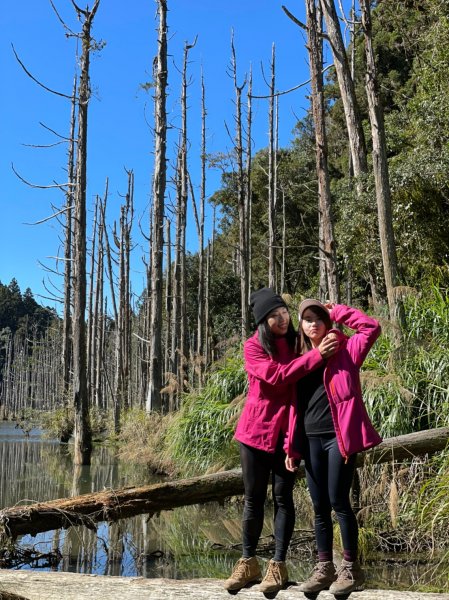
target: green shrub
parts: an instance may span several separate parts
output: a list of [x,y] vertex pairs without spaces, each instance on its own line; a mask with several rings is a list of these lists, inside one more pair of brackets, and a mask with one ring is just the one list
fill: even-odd
[[167,431],[166,448],[168,453],[185,473],[195,473],[235,466],[238,462],[237,445],[232,442],[236,421],[241,410],[247,381],[240,349],[232,356],[227,356],[211,373],[202,389],[190,393],[184,397],[181,408],[172,421]]

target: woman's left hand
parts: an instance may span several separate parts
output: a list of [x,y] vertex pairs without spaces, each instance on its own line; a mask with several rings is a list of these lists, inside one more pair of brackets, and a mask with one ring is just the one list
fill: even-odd
[[298,469],[297,462],[296,464],[296,459],[292,458],[287,456],[285,460],[285,465],[287,470],[291,472],[296,472]]

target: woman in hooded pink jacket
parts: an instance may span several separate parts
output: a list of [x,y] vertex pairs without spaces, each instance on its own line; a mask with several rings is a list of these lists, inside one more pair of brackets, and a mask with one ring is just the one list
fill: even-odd
[[[357,558],[358,544],[358,524],[350,502],[350,490],[356,466],[357,453],[379,444],[381,439],[371,422],[362,399],[359,370],[368,352],[380,333],[380,323],[358,310],[344,305],[323,304],[313,299],[306,299],[299,306],[300,328],[300,353],[305,355],[318,346],[324,338],[334,337],[339,343],[338,351],[318,368],[301,379],[297,387],[297,401],[291,403],[289,424],[285,447],[287,458],[286,465],[288,470],[295,471],[297,459],[304,458],[307,482],[315,513],[315,532],[318,551],[318,562],[311,576],[299,589],[306,593],[315,593],[328,588],[335,596],[344,595],[362,588],[365,578]],[[335,512],[341,529],[344,554],[340,568],[336,571],[333,561],[333,539],[332,508]],[[332,321],[356,331],[350,338],[337,329],[332,329]]]
[[234,435],[240,443],[240,453],[245,493],[243,521],[243,556],[237,563],[230,578],[226,580],[224,587],[229,591],[236,591],[248,584],[261,580],[261,572],[255,555],[264,520],[264,505],[271,475],[274,506],[275,552],[259,590],[266,593],[274,593],[280,590],[288,581],[285,557],[294,527],[295,515],[293,499],[294,473],[287,470],[285,461],[286,457],[283,447],[288,425],[290,407],[295,398],[295,386],[298,379],[323,364],[323,358],[331,355],[339,345],[335,340],[324,340],[315,348],[302,357],[297,354],[297,335],[292,325],[287,307],[283,299],[267,287],[251,294],[251,305],[258,329],[244,344],[244,356],[249,386],[246,401]]

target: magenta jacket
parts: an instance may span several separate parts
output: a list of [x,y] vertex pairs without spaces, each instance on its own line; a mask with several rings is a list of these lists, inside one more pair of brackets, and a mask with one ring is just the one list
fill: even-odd
[[[354,336],[349,337],[336,329],[331,330],[338,334],[341,340],[338,352],[328,360],[324,372],[324,384],[328,396],[339,448],[343,457],[347,458],[352,454],[368,449],[379,444],[382,440],[374,428],[369,417],[362,399],[359,371],[362,364],[374,342],[380,334],[381,328],[377,321],[358,310],[345,305],[335,305],[330,314],[332,321],[355,330]],[[287,432],[284,448],[288,456],[294,458],[299,458],[297,434],[298,402],[292,402],[290,408],[288,434]]]
[[245,368],[248,375],[249,387],[245,404],[235,432],[235,439],[250,446],[274,454],[280,434],[284,438],[286,434],[289,420],[289,407],[296,403],[296,383],[301,377],[323,364],[323,360],[318,349],[314,349],[303,356],[298,357],[289,347],[284,336],[276,340],[278,351],[275,357],[270,357],[261,346],[257,332],[246,341],[244,347]]

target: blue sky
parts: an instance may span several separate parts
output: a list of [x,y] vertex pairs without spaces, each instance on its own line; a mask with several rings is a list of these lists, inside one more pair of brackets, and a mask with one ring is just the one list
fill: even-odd
[[[27,225],[47,217],[64,202],[61,191],[29,188],[12,172],[11,163],[26,180],[41,186],[65,181],[66,149],[63,144],[44,149],[23,146],[53,144],[58,140],[41,123],[62,135],[68,135],[70,106],[68,101],[44,91],[26,75],[13,55],[11,43],[29,71],[50,88],[70,95],[74,73],[76,41],[66,35],[48,0],[22,0],[9,3],[0,14],[1,35],[0,52],[4,90],[0,98],[1,254],[0,281],[7,284],[15,276],[23,292],[29,286],[39,301],[51,305],[55,304],[38,296],[46,294],[43,281],[55,289],[61,286],[58,278],[47,273],[39,263],[55,268],[53,257],[59,253],[61,229],[55,220],[38,225]],[[179,124],[179,76],[184,42],[199,38],[191,53],[189,69],[192,83],[189,89],[190,171],[195,186],[199,186],[200,118],[200,71],[202,67],[206,85],[208,152],[226,151],[231,145],[224,123],[233,131],[233,83],[227,74],[230,58],[230,36],[233,28],[240,81],[252,63],[254,74],[254,94],[268,93],[261,72],[261,63],[268,75],[272,43],[276,45],[278,90],[288,89],[308,79],[307,58],[302,31],[284,15],[280,2],[269,0],[227,0],[221,3],[202,0],[169,0],[169,118],[174,125]],[[88,207],[90,216],[94,197],[104,193],[105,179],[109,178],[109,219],[118,221],[121,198],[127,187],[125,168],[134,170],[136,219],[147,234],[153,143],[150,126],[152,121],[152,97],[140,88],[140,84],[149,80],[156,47],[156,3],[152,0],[135,0],[125,3],[114,0],[101,0],[93,28],[94,38],[107,42],[102,51],[92,57],[91,70],[92,97],[89,107],[88,155]],[[280,98],[280,145],[288,145],[296,119],[303,117],[307,105],[306,88]],[[136,221],[133,269],[134,290],[139,294],[145,284],[142,257],[148,253],[148,244],[140,234]],[[254,152],[267,145],[267,100],[255,100],[254,105]],[[73,32],[80,29],[70,0],[53,0],[60,14]],[[211,195],[220,186],[220,172],[210,169],[208,173],[207,194]],[[304,20],[304,2],[292,0],[285,5],[300,19]],[[188,227],[189,250],[197,250],[195,225],[191,218]],[[169,149],[174,149],[177,134],[175,128],[170,132]],[[211,226],[209,213],[208,232]]]

